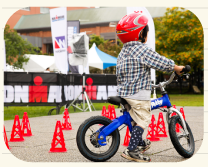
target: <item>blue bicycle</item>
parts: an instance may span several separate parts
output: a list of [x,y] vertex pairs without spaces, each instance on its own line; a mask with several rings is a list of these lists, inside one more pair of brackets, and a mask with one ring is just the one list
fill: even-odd
[[[121,125],[125,125],[122,129],[127,125],[131,134],[133,121],[130,115],[127,111],[127,104],[126,100],[120,97],[116,96],[114,97],[108,97],[108,102],[115,105],[121,106],[123,115],[117,118],[112,121],[106,117],[100,116],[95,116],[91,117],[83,122],[80,126],[77,133],[76,139],[78,148],[82,155],[86,158],[92,161],[98,162],[102,162],[107,160],[111,158],[117,151],[119,147],[120,143],[120,138],[119,129],[118,129]],[[167,93],[165,90],[165,86],[169,84],[173,81],[175,76],[181,77],[174,72],[173,72],[169,80],[165,82],[161,82],[157,85],[152,85],[153,88],[160,88],[162,97],[155,99],[151,101],[151,110],[153,110],[167,105],[167,110],[162,110],[167,113],[166,118],[168,124],[169,130],[169,134],[173,145],[179,154],[185,158],[190,158],[194,153],[195,147],[194,138],[192,134],[191,130],[189,126],[184,119],[181,113],[177,109],[173,108],[171,104]],[[186,65],[182,72],[186,73],[190,71],[191,67],[188,65]],[[182,128],[180,132],[176,132],[176,124],[179,124]],[[173,112],[177,114],[177,115],[170,117]]]

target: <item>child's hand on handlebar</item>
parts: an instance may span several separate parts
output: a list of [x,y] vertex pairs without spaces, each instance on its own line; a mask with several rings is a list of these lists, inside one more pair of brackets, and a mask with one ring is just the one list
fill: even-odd
[[175,65],[174,70],[174,72],[175,70],[177,74],[180,75],[182,74],[182,70],[186,67],[182,66],[179,66]]

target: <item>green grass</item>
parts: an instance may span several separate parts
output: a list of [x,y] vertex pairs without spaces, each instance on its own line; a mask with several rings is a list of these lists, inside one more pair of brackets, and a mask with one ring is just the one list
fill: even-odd
[[[27,112],[29,118],[32,117],[46,116],[48,115],[48,111],[52,108],[56,108],[54,106],[50,106],[38,107],[31,106],[27,107],[26,106],[24,107],[4,107],[4,120],[13,120],[15,116],[15,115],[19,115],[19,118],[22,119],[24,112]],[[204,106],[204,95],[196,95],[190,94],[192,95],[184,94],[180,95],[171,94],[169,95],[172,106],[173,105],[180,106]],[[93,104],[96,110],[102,110],[103,106],[107,106],[105,107],[108,108],[109,103],[95,103]],[[74,111],[73,107],[70,107],[69,109],[69,113],[74,113]],[[60,114],[62,114],[64,110],[64,106],[63,108],[62,106]],[[54,115],[56,114],[56,110],[53,110],[52,114],[50,115]],[[79,110],[77,108],[75,112],[83,112]],[[159,94],[158,97],[160,97]],[[116,107],[117,109],[117,106]]]
[[[29,118],[32,117],[47,116],[50,109],[55,108],[55,106],[22,106],[18,106],[12,107],[14,106],[10,106],[8,107],[4,107],[4,120],[10,120],[14,119],[15,115],[19,115],[19,118],[22,119],[24,112],[27,112]],[[96,110],[102,110],[102,109],[105,104],[106,108],[107,108],[110,103],[95,103],[93,104]],[[70,107],[69,109],[69,113],[79,112],[83,112],[80,110],[78,109],[77,108],[75,112],[73,107]],[[55,115],[56,114],[56,110],[53,110],[51,114],[51,115]],[[64,107],[62,107],[60,111],[60,114],[62,114],[64,110]],[[87,103],[86,106],[84,107],[87,107]],[[79,105],[78,107],[80,107]]]
[[191,94],[190,95],[188,94],[175,95],[171,94],[169,95],[170,99],[172,105],[181,106],[204,106],[204,95],[199,95],[193,94],[195,95]]

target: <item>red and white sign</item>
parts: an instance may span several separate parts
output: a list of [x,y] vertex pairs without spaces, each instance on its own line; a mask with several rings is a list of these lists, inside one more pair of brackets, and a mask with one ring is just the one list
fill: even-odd
[[[34,79],[34,84],[36,85],[27,86],[29,85],[5,85],[4,88],[4,102],[7,103],[61,103],[62,101],[62,87],[64,90],[65,101],[71,101],[75,99],[82,91],[83,87],[82,85],[66,85],[62,86],[58,85],[52,85],[48,86],[42,85],[43,80],[40,76],[36,76]],[[113,85],[93,85],[93,80],[89,76],[86,81],[86,92],[91,100],[103,100],[103,101],[107,100],[108,95],[109,96],[116,96],[117,90],[117,86]],[[82,96],[79,96],[79,100],[82,100]]]

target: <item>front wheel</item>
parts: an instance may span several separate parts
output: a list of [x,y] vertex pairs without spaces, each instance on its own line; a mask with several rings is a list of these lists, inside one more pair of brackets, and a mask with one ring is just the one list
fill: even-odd
[[95,117],[91,117],[83,122],[80,126],[77,133],[76,139],[78,148],[81,154],[86,158],[92,161],[98,162],[102,162],[107,160],[111,158],[117,151],[119,147],[120,143],[120,135],[118,129],[113,132],[108,136],[106,138],[106,145],[104,146],[99,145],[98,140],[98,136],[100,132],[102,127],[105,126],[109,125],[112,121],[109,119],[105,117],[101,116],[93,116]]
[[185,121],[187,129],[189,134],[187,135],[186,136],[185,132],[183,128],[178,129],[179,125],[180,126],[182,127],[182,123],[180,117],[178,116],[173,116],[170,121],[169,128],[169,132],[172,143],[174,146],[176,150],[179,154],[185,158],[190,158],[194,153],[195,147],[194,138],[190,128],[188,124]]

